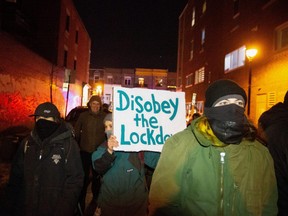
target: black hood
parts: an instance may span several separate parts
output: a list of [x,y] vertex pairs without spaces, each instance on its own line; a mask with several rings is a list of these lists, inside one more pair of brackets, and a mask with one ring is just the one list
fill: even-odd
[[264,130],[265,130],[270,126],[274,124],[275,124],[286,121],[287,123],[288,121],[288,108],[285,104],[280,102],[275,105],[261,115],[258,121],[261,125]]

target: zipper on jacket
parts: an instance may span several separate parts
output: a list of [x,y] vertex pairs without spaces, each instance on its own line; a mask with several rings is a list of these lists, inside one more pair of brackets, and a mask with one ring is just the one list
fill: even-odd
[[225,152],[221,152],[220,155],[221,170],[220,179],[220,216],[223,216],[224,214],[224,170],[225,156]]
[[232,202],[232,208],[231,212],[232,210],[232,215],[234,215],[235,207],[235,203],[236,195],[238,188],[238,184],[237,186],[235,182],[234,185],[233,197]]

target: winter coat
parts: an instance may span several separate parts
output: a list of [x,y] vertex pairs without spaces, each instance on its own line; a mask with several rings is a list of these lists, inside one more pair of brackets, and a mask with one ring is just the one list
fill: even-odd
[[80,150],[83,151],[91,153],[95,151],[99,145],[101,145],[105,140],[105,128],[103,122],[104,119],[106,115],[107,114],[101,111],[97,113],[93,113],[91,110],[81,113],[75,125],[75,135],[80,147]]
[[73,215],[77,207],[78,198],[83,184],[84,175],[78,146],[68,125],[63,122],[55,132],[49,137],[41,141],[34,129],[30,136],[24,140],[19,148],[12,166],[10,177],[7,189],[8,194],[8,204],[12,209],[12,215],[43,216],[66,216]]
[[165,143],[157,166],[153,175],[149,198],[149,215],[166,216],[245,216],[253,215],[254,216],[272,216],[277,215],[277,191],[276,182],[272,158],[267,148],[257,141],[253,141],[243,140],[239,145],[227,145],[224,147],[217,147],[213,146],[212,138],[198,127],[199,123],[205,120],[205,115],[193,121],[189,127],[169,138]]
[[259,124],[263,127],[267,143],[267,146],[274,160],[274,164],[278,188],[278,208],[279,212],[278,215],[281,216],[287,215],[288,209],[288,156],[288,106],[282,103],[278,103],[271,108],[267,111],[262,114],[259,119]]
[[[146,216],[147,214],[148,191],[145,178],[144,165],[140,153],[134,152],[120,152],[116,151],[111,155],[107,150],[107,143],[103,143],[92,155],[92,163],[94,168],[102,177],[102,182],[98,201],[102,216]],[[147,165],[151,167],[155,167],[158,161],[160,154],[155,152],[144,152],[144,160]]]

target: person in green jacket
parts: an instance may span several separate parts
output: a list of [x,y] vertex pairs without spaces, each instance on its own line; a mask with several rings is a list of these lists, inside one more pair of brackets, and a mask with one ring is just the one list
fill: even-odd
[[148,208],[148,190],[145,175],[144,164],[150,167],[155,168],[159,158],[160,153],[156,152],[150,152],[146,151],[142,152],[130,152],[114,151],[113,148],[118,146],[119,144],[116,138],[112,133],[112,113],[106,115],[104,120],[105,130],[108,140],[101,145],[92,155],[92,161],[93,167],[102,177],[102,182],[99,196],[97,201],[98,205],[97,211],[101,210],[101,216],[146,216]]
[[256,135],[256,129],[247,119],[244,113],[247,97],[245,92],[235,81],[223,79],[216,81],[209,86],[205,94],[204,115],[194,120],[189,127],[169,138],[164,145],[158,164],[153,175],[149,198],[149,216],[156,216],[250,216],[272,216],[277,215],[277,190],[276,181],[272,158],[267,148],[255,139]]

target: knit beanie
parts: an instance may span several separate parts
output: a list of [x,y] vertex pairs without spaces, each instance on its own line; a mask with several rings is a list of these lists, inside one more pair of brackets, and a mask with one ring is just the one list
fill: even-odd
[[112,113],[108,113],[105,117],[103,121],[105,124],[105,121],[111,121],[111,123],[113,119],[112,118]]
[[205,107],[212,107],[215,102],[220,98],[229,95],[239,95],[243,97],[246,106],[247,97],[245,92],[243,88],[242,88],[235,82],[231,80],[226,79],[222,79],[214,82],[210,85],[206,91],[205,96]]
[[100,105],[101,106],[102,106],[102,102],[100,97],[97,95],[93,95],[90,99],[88,103],[88,107],[90,103],[94,101],[97,101]]

